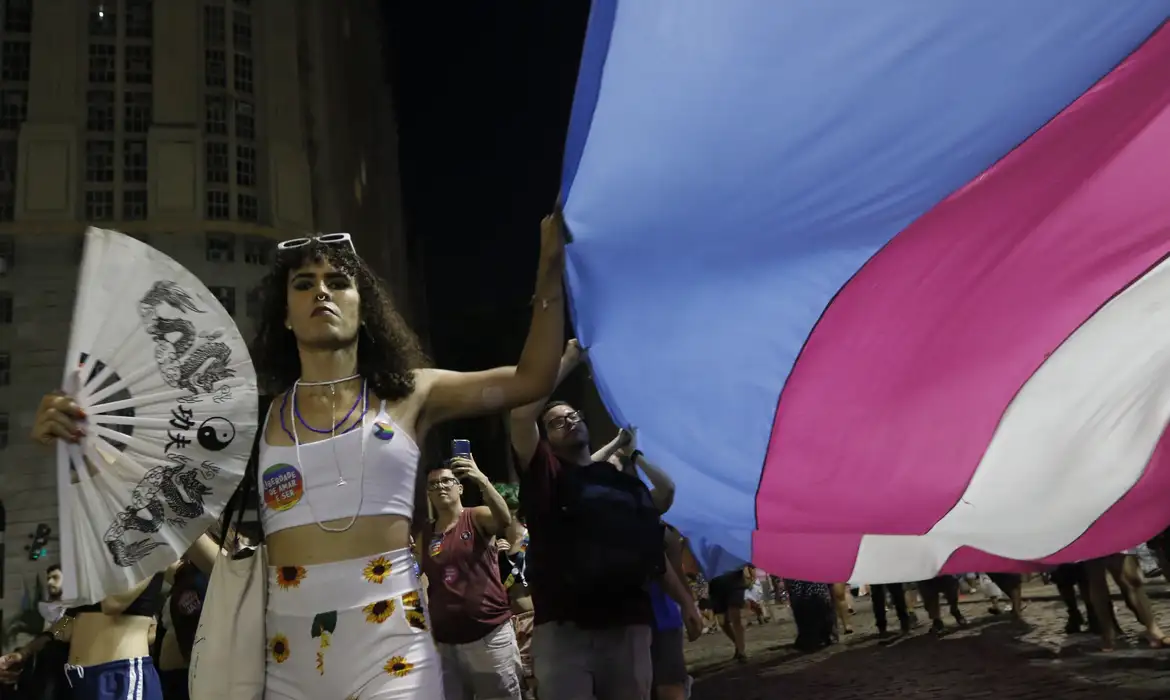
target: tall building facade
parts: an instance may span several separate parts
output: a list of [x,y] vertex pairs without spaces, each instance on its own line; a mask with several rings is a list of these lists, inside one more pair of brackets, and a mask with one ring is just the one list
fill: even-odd
[[403,233],[394,118],[383,55],[383,24],[377,0],[0,0],[0,353],[0,494],[7,516],[2,609],[10,616],[19,606],[22,583],[55,559],[55,540],[42,560],[31,562],[24,546],[40,522],[56,528],[55,455],[27,440],[39,397],[60,383],[85,226],[111,228],[139,237],[180,262],[206,282],[248,336],[261,303],[257,291],[277,241],[315,231],[350,231],[359,250],[389,282],[404,312],[414,323],[422,320],[420,286]]

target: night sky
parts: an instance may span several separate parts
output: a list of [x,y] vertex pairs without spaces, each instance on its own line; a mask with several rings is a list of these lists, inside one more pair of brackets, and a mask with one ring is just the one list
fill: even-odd
[[[589,7],[587,0],[545,2],[495,0],[469,3],[388,2],[391,73],[399,128],[400,164],[408,236],[423,252],[431,348],[437,367],[466,370],[516,363],[527,331],[538,250],[540,218],[550,210],[558,193],[561,158]],[[484,460],[487,454],[502,455],[506,449],[498,418],[455,424],[436,439],[471,438],[482,469],[494,478],[503,477],[501,459]]]

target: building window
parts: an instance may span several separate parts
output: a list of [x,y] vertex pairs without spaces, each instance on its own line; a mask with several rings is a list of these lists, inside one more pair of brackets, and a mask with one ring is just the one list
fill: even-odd
[[224,50],[218,49],[207,49],[205,52],[205,81],[207,87],[218,88],[224,88],[227,84],[226,59]]
[[238,145],[236,149],[236,180],[238,185],[248,187],[254,187],[256,183],[256,163],[257,153],[254,147],[243,145]]
[[11,294],[6,292],[0,292],[0,325],[9,325],[13,323],[14,317],[14,309],[13,298]]
[[246,296],[246,316],[253,321],[257,321],[262,317],[263,311],[263,288],[258,286],[249,290]]
[[229,184],[229,168],[228,143],[210,141],[205,144],[206,170],[206,179],[207,183]]
[[152,46],[130,45],[125,47],[125,82],[135,84],[150,84],[152,80]]
[[10,236],[0,237],[0,276],[3,276],[13,269],[15,264],[15,244],[14,239]]
[[2,352],[0,355],[0,386],[6,386],[10,385],[11,360],[9,352]]
[[255,126],[254,111],[252,103],[244,100],[236,100],[235,106],[236,136],[237,138],[250,140],[255,139]]
[[210,262],[234,262],[235,242],[235,238],[234,234],[226,233],[206,233],[206,259]]
[[88,68],[88,78],[91,83],[114,83],[116,79],[116,46],[109,44],[90,44],[88,48],[89,63]]
[[92,221],[105,221],[112,220],[114,216],[114,195],[113,191],[107,190],[91,190],[85,192],[85,212],[87,220]]
[[0,415],[0,449],[6,449],[9,442],[9,435],[10,423],[8,414],[4,413]]
[[27,117],[27,90],[1,90],[0,95],[0,130],[17,130]]
[[249,94],[253,93],[253,63],[250,57],[240,53],[236,53],[234,60],[234,86],[237,91]]
[[93,36],[115,37],[117,33],[116,8],[116,2],[102,0],[90,0],[89,5],[90,6],[88,20],[89,34]]
[[153,96],[151,92],[127,91],[124,96],[124,113],[125,121],[124,128],[127,133],[147,133],[152,121]]
[[225,191],[209,190],[206,194],[206,218],[213,220],[226,220],[230,218],[230,197],[229,193]]
[[4,81],[27,82],[29,78],[30,62],[30,43],[26,41],[5,40],[0,55],[0,76]]
[[256,196],[247,194],[239,194],[237,198],[237,216],[242,221],[258,221],[258,201]]
[[205,97],[205,133],[213,135],[228,135],[227,97],[220,95],[210,95]]
[[123,205],[122,218],[125,220],[146,220],[148,212],[148,199],[146,190],[127,190],[123,192]]
[[236,299],[235,290],[233,287],[213,286],[208,288],[228,313],[229,315],[234,316],[236,311]]
[[102,132],[113,131],[115,127],[115,92],[110,90],[95,90],[87,92],[87,130],[95,132]]
[[127,38],[139,38],[150,39],[153,34],[153,23],[152,0],[126,0],[125,9],[126,9],[125,34]]
[[227,136],[227,97],[220,95],[208,95],[204,100],[204,131],[212,135]]
[[203,7],[204,35],[206,47],[223,47],[225,43],[226,12],[222,6],[207,5]]
[[269,263],[269,256],[274,247],[271,241],[265,238],[255,237],[246,239],[244,245],[244,260],[246,264],[253,265],[267,266]]
[[112,182],[114,178],[114,141],[96,141],[92,140],[86,142],[86,181],[92,183],[99,183]]
[[233,45],[236,51],[250,51],[252,48],[252,19],[250,14],[245,11],[236,10],[233,15]]
[[4,30],[8,33],[31,33],[31,0],[7,0],[4,4]]
[[126,140],[124,144],[123,177],[123,181],[129,183],[143,183],[147,181],[147,169],[148,165],[147,146],[146,142],[141,140]]
[[18,154],[17,142],[13,140],[0,141],[0,188],[10,188],[15,186]]

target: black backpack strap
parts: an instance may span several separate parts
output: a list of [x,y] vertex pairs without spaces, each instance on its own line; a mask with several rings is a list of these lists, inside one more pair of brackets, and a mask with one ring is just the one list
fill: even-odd
[[[261,421],[254,439],[249,459],[242,479],[227,504],[221,518],[220,531],[221,543],[225,539],[233,526],[238,532],[243,523],[244,515],[250,506],[255,507],[258,518],[260,514],[260,494],[258,484],[260,442],[264,437],[267,419]],[[258,416],[267,416],[273,401],[273,397],[261,396],[258,399]],[[264,542],[262,527],[259,533],[259,541]]]

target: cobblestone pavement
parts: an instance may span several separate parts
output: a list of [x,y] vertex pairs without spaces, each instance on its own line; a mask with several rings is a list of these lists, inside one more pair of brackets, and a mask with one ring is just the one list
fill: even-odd
[[[828,650],[810,655],[797,654],[790,646],[796,630],[788,618],[747,628],[748,664],[731,664],[731,643],[720,633],[707,635],[688,646],[687,656],[696,679],[691,700],[752,700],[770,698],[833,700],[931,699],[936,700],[1038,700],[1049,697],[1064,700],[1130,700],[1170,698],[1170,650],[1153,650],[1144,641],[1133,615],[1119,602],[1114,604],[1126,635],[1112,654],[1100,653],[1098,637],[1085,634],[1069,636],[1064,633],[1066,618],[1063,605],[1055,600],[1054,587],[1031,587],[1023,626],[989,613],[987,602],[978,597],[964,598],[963,609],[972,625],[959,631],[948,618],[948,631],[940,638],[930,635],[924,623],[905,638],[878,641],[868,598],[855,602],[854,634]],[[1170,600],[1164,587],[1151,585],[1155,612],[1165,628],[1170,632]],[[920,607],[917,616],[926,619]]]

